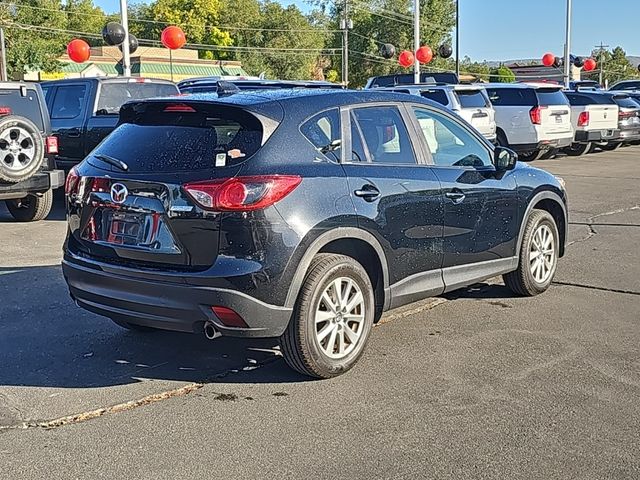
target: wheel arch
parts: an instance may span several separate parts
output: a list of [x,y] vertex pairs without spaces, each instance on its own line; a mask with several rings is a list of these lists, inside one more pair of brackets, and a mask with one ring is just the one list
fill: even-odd
[[520,229],[518,237],[518,251],[520,249],[524,235],[527,219],[532,210],[537,209],[547,211],[554,219],[556,223],[560,237],[559,242],[560,249],[559,254],[560,258],[564,255],[566,247],[568,223],[568,216],[565,204],[561,197],[556,193],[550,190],[547,190],[536,193],[529,201],[526,211],[522,217]]
[[350,256],[363,265],[372,280],[377,306],[382,310],[388,309],[389,299],[389,277],[388,266],[383,248],[377,239],[370,233],[356,227],[341,227],[323,233],[311,243],[304,253],[297,267],[290,285],[285,303],[285,307],[293,307],[296,301],[301,287],[314,256],[319,253],[335,253]]

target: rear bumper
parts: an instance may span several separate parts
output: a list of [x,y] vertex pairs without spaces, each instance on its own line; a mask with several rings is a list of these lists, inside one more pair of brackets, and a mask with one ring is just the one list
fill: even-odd
[[636,129],[624,129],[620,130],[620,134],[617,140],[626,142],[629,141],[633,141],[640,140],[640,128]]
[[0,184],[0,200],[5,200],[9,199],[22,198],[31,193],[43,193],[49,190],[58,188],[64,185],[65,177],[63,170],[53,170],[51,171],[43,171],[36,174],[24,181],[10,184]]
[[513,150],[517,152],[530,152],[536,150],[550,150],[558,148],[563,148],[572,144],[573,142],[573,136],[538,141],[537,143],[521,144],[509,145]]
[[579,143],[596,142],[607,141],[614,140],[620,137],[620,129],[604,129],[602,130],[580,130],[576,131],[575,138],[575,142]]
[[[63,273],[72,297],[80,307],[97,314],[132,324],[168,330],[187,332],[201,332],[205,321],[212,321],[223,335],[241,337],[278,337],[286,330],[293,309],[265,303],[238,291],[212,287],[189,285],[178,277],[172,281],[156,278],[151,273],[142,278],[126,275],[126,269],[102,268],[100,264],[72,258],[67,252],[62,264]],[[212,311],[210,306],[224,306],[237,312],[247,324],[248,328],[227,327]]]

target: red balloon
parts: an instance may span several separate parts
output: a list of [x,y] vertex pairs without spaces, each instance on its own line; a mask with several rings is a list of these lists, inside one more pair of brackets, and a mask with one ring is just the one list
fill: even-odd
[[182,48],[186,43],[186,38],[185,34],[181,28],[177,26],[167,26],[162,32],[161,37],[161,41],[164,46],[170,49],[174,50]]
[[594,70],[597,66],[597,64],[595,60],[591,58],[585,59],[583,67],[585,71],[590,71]]
[[542,57],[542,61],[543,65],[549,67],[553,65],[555,61],[555,55],[551,53],[547,53]]
[[400,65],[405,68],[409,67],[414,64],[415,59],[414,56],[412,52],[407,50],[403,50],[399,55],[398,60]]
[[416,52],[416,57],[419,62],[425,64],[429,63],[433,58],[433,53],[432,49],[428,46],[421,46]]
[[67,54],[71,60],[77,63],[82,63],[86,61],[90,58],[90,47],[86,41],[79,39],[73,39],[67,46]]

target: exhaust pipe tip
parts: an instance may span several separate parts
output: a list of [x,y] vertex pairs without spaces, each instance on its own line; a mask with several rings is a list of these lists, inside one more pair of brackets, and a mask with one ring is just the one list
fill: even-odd
[[209,340],[213,340],[217,338],[222,336],[222,335],[216,328],[212,321],[207,321],[204,325],[204,331],[205,337]]

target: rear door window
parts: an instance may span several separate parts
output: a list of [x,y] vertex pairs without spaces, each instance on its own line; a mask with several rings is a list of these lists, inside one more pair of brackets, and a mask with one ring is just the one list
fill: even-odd
[[333,109],[326,112],[323,112],[313,117],[302,125],[301,130],[303,134],[316,148],[320,152],[330,157],[336,161],[340,160],[341,145],[336,142],[341,142],[341,127],[339,110]]
[[44,131],[43,113],[42,109],[47,107],[41,104],[36,91],[32,88],[26,88],[26,96],[23,96],[19,88],[11,89],[0,89],[0,107],[6,114],[22,116],[32,121],[38,127],[40,131]]
[[394,106],[382,106],[378,107],[367,107],[354,109],[353,116],[369,153],[369,158],[373,163],[390,164],[416,164],[416,159],[412,144],[405,124],[398,108]]
[[558,89],[553,89],[541,88],[536,90],[539,106],[565,105],[569,105],[567,98],[562,90]]
[[203,107],[194,105],[157,103],[148,105],[146,110],[116,128],[112,134],[93,151],[92,155],[106,155],[125,162],[133,172],[146,172],[150,171],[165,172],[210,169],[237,164],[252,157],[261,147],[263,130],[261,122],[251,114],[239,108],[214,105]]
[[65,86],[58,86],[56,91],[51,110],[51,119],[73,119],[81,116],[83,109],[87,89],[86,85],[67,85]]
[[131,100],[139,100],[148,98],[177,95],[178,91],[176,86],[172,84],[145,82],[104,82],[100,87],[96,110],[96,115],[114,115],[118,114],[121,106],[125,103]]
[[422,90],[420,94],[423,97],[429,99],[446,106],[449,103],[448,98],[444,90],[438,89],[431,89],[427,90]]
[[624,95],[625,96],[619,95],[617,95],[613,97],[614,102],[620,107],[625,108],[639,108],[640,104],[636,103],[631,97]]
[[487,89],[491,103],[495,106],[533,106],[537,105],[536,95],[533,88],[495,88],[491,89]]
[[486,98],[481,90],[454,90],[463,109],[464,108],[485,108],[489,106]]

